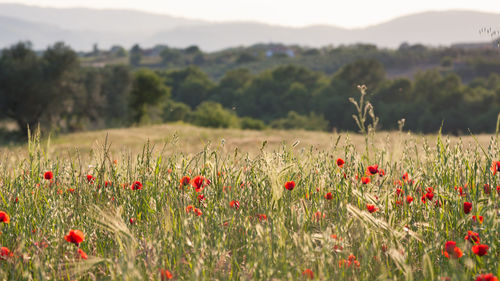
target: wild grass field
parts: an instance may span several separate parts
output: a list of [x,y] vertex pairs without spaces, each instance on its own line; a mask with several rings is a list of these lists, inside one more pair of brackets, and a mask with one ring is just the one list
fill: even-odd
[[417,135],[401,132],[381,132],[365,135],[350,133],[323,133],[303,131],[245,131],[230,129],[208,129],[179,124],[80,133],[40,139],[33,135],[27,144],[0,148],[0,276],[2,280],[375,280],[493,280],[500,275],[500,179],[500,150],[496,135],[453,137],[437,135]]

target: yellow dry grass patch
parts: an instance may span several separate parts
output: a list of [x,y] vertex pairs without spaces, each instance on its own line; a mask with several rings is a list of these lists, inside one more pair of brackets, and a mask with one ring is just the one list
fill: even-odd
[[[85,132],[47,137],[40,143],[48,155],[62,157],[78,152],[82,155],[89,155],[101,148],[107,136],[112,155],[123,154],[137,155],[148,141],[154,146],[157,152],[164,148],[164,153],[169,154],[175,153],[192,154],[200,152],[207,146],[213,149],[219,149],[227,153],[233,153],[236,148],[239,153],[247,153],[251,155],[257,154],[266,141],[266,150],[271,151],[279,149],[283,144],[289,145],[296,144],[296,149],[312,149],[320,151],[326,151],[352,144],[360,152],[364,150],[365,144],[365,136],[351,132],[332,133],[324,132],[315,132],[300,130],[269,130],[259,131],[232,129],[220,129],[196,127],[191,125],[176,123]],[[398,157],[408,142],[420,151],[425,140],[433,148],[437,140],[437,135],[422,135],[409,133],[391,132],[378,132],[370,142],[370,146],[385,150],[391,157]],[[483,135],[457,137],[453,136],[443,136],[453,144],[462,141],[468,148],[468,145],[476,146],[476,140],[482,147],[486,149],[493,135]],[[0,147],[0,152],[11,157],[25,157],[27,144],[11,147]]]

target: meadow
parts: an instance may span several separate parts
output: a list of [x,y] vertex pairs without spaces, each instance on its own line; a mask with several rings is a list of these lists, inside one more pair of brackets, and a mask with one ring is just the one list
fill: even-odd
[[234,129],[210,129],[181,124],[163,125],[80,133],[40,138],[35,134],[27,144],[0,148],[0,274],[0,280],[344,280],[493,280],[500,275],[500,219],[500,152],[497,135],[486,135],[456,137],[437,135],[421,135],[402,132],[379,132],[371,134],[311,132],[307,131],[245,131]]

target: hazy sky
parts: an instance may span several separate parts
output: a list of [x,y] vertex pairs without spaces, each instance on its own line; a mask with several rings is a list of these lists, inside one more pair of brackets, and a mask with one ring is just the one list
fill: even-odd
[[184,17],[220,21],[234,20],[243,21],[256,21],[275,24],[294,26],[300,26],[316,24],[327,24],[345,27],[359,27],[378,23],[392,19],[399,16],[423,11],[436,10],[463,9],[491,12],[500,12],[500,0],[375,0],[345,0],[341,1],[333,0],[16,0],[0,0],[0,2],[21,3],[41,6],[60,7],[76,7],[133,9]]

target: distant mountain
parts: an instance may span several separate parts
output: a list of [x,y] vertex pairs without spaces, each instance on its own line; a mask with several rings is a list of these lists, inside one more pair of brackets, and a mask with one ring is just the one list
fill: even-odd
[[25,21],[8,17],[0,16],[0,47],[5,47],[20,41],[31,41],[36,49],[46,48],[49,45],[53,44],[58,41],[62,41],[70,45],[77,50],[87,50],[91,49],[94,43],[99,43],[99,45],[108,47],[118,43],[127,46],[134,44],[139,37],[145,35],[138,32],[121,32],[99,31],[87,31],[67,29],[60,28],[54,25]]
[[347,29],[330,26],[311,26],[300,28],[285,27],[251,22],[234,22],[216,23],[127,10],[99,10],[78,8],[66,9],[46,8],[13,4],[0,4],[0,48],[21,40],[31,40],[36,48],[44,48],[49,44],[63,40],[77,50],[89,50],[95,42],[102,48],[108,48],[112,45],[117,44],[128,48],[136,42],[144,46],[163,44],[175,47],[185,47],[191,45],[197,45],[205,51],[213,51],[235,46],[246,46],[262,42],[266,43],[271,42],[302,45],[316,47],[332,44],[372,43],[382,47],[397,47],[403,42],[431,45],[447,45],[463,42],[485,42],[491,40],[488,36],[478,34],[481,27],[500,29],[500,14],[466,11],[425,12],[402,17],[380,24],[363,28]]
[[156,34],[146,42],[150,43],[163,41],[173,45],[184,46],[191,44],[197,44],[203,48],[211,50],[224,48],[228,46],[249,45],[259,42],[277,42],[287,44],[297,44],[315,47],[330,44],[372,43],[384,47],[398,47],[402,42],[419,43],[426,45],[448,45],[460,42],[483,42],[491,40],[488,36],[479,34],[480,29],[486,27],[500,28],[500,14],[465,11],[448,11],[444,12],[426,12],[398,18],[384,23],[364,28],[352,29],[346,29],[329,26],[312,26],[300,28],[281,27],[255,23],[224,23],[199,26],[189,26],[176,28]]
[[318,27],[294,28],[268,25],[259,23],[246,23],[236,22],[232,23],[211,24],[200,26],[189,26],[176,28],[171,30],[158,33],[148,39],[146,43],[151,44],[162,41],[169,45],[178,46],[199,45],[202,49],[211,50],[215,50],[237,46],[246,46],[261,42],[272,42],[288,44],[296,44],[312,46],[322,46],[340,42],[336,39],[347,33],[344,29],[332,27]]
[[500,14],[469,11],[446,11],[442,12],[425,12],[397,18],[387,22],[359,30],[359,37],[368,42],[377,42],[377,44],[384,46],[398,46],[401,42],[406,41],[410,43],[419,43],[431,45],[449,45],[454,43],[469,42],[479,42],[492,41],[488,36],[479,34],[481,28],[487,28],[500,29]]
[[23,20],[53,25],[61,28],[74,30],[95,31],[128,32],[140,32],[150,34],[181,26],[197,25],[204,24],[204,21],[187,19],[165,15],[154,14],[130,10],[106,10],[79,8],[51,8],[32,6],[17,4],[0,4],[0,16],[14,17]]

